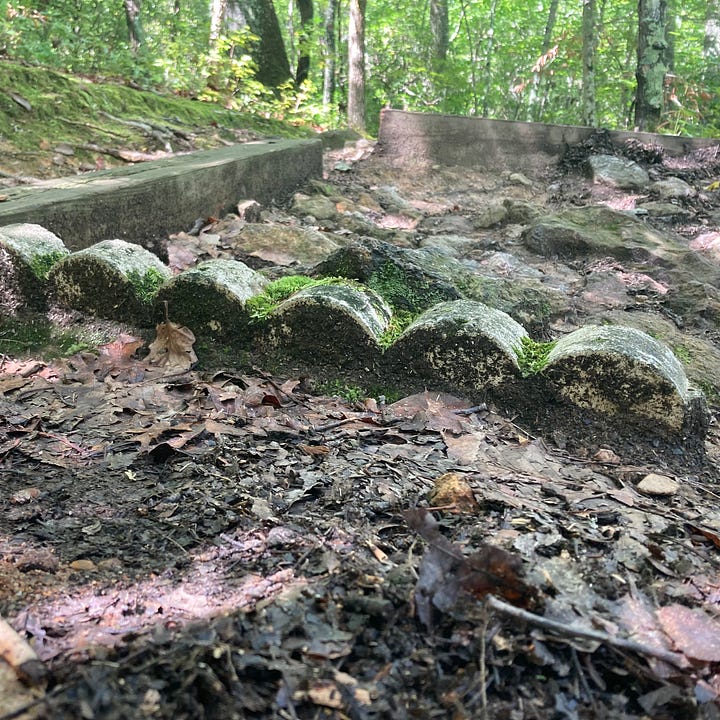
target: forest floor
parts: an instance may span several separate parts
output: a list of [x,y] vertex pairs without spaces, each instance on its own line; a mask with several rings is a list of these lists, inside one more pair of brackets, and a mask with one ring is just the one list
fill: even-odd
[[[301,380],[221,367],[171,375],[138,359],[117,326],[118,339],[95,354],[62,359],[4,356],[0,381],[0,508],[0,613],[45,663],[15,668],[26,682],[14,686],[15,673],[0,674],[3,701],[0,718],[338,718],[508,718],[720,718],[720,557],[720,516],[717,512],[720,440],[713,422],[700,459],[632,445],[581,448],[520,426],[499,409],[428,391],[384,406],[376,398],[344,398],[312,392]],[[332,172],[336,162],[358,162],[352,182],[379,185],[393,180],[393,169],[354,156],[328,155],[329,181],[347,185],[347,174]],[[428,187],[452,199],[452,185],[492,182],[449,172],[395,180],[401,194]],[[21,650],[0,627],[0,655],[11,664]],[[655,490],[639,484],[651,477]]]

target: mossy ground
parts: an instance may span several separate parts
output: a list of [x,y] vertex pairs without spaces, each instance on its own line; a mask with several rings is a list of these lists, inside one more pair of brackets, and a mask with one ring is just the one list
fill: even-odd
[[16,358],[32,357],[47,360],[63,357],[67,357],[82,351],[93,350],[110,339],[98,330],[77,327],[73,328],[65,328],[53,322],[43,315],[37,314],[2,320],[0,324],[0,354]]
[[[102,82],[0,59],[0,75],[4,79],[0,91],[0,170],[12,175],[42,177],[74,174],[82,167],[108,167],[125,163],[88,147],[131,149],[146,152],[166,149],[163,144],[140,129],[114,119],[152,124],[178,132],[169,140],[173,151],[218,147],[224,142],[236,142],[260,136],[305,137],[312,135],[311,129],[226,109],[218,104],[196,101],[176,96],[137,90],[118,83]],[[57,146],[65,145],[63,153],[58,154]]]

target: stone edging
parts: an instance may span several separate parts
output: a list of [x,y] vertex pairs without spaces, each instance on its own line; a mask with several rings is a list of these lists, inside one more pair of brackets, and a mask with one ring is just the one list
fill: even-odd
[[[284,300],[262,322],[250,317],[246,301],[262,292],[268,280],[238,261],[210,260],[171,278],[169,270],[150,251],[120,240],[106,241],[81,252],[68,254],[59,238],[37,225],[24,224],[0,227],[0,279],[14,288],[21,304],[41,308],[51,298],[65,306],[105,317],[147,325],[160,315],[160,308],[168,303],[172,320],[188,326],[194,332],[237,349],[239,359],[268,362],[275,367],[307,369],[332,377],[372,376],[376,385],[413,390],[425,388],[461,393],[480,399],[496,399],[515,407],[531,403],[569,405],[620,424],[646,428],[675,437],[702,436],[708,421],[703,394],[690,387],[681,363],[666,346],[641,331],[622,326],[586,326],[558,340],[538,365],[530,366],[523,360],[523,347],[530,340],[526,329],[505,313],[478,302],[460,299],[442,302],[425,311],[386,348],[381,340],[392,319],[392,310],[377,293],[352,283],[307,287]],[[44,255],[55,262],[45,279],[34,272]]]

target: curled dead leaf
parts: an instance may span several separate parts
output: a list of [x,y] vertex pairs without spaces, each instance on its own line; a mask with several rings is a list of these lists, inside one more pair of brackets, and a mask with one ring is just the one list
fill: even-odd
[[198,360],[193,348],[195,337],[191,330],[169,321],[156,325],[156,338],[150,346],[150,352],[146,359],[148,363],[159,367],[163,367],[178,371],[188,370]]
[[429,500],[434,506],[445,508],[454,513],[478,513],[479,507],[473,492],[468,483],[458,473],[448,472],[437,478],[432,489],[429,494]]

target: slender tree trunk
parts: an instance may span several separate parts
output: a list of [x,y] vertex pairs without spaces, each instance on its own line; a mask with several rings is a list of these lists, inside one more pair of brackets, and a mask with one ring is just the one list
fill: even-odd
[[675,4],[673,0],[667,0],[665,26],[665,36],[666,46],[664,58],[667,71],[671,73],[675,71],[675,45],[673,29],[676,18]]
[[[484,73],[486,78],[492,78],[492,67],[494,58],[495,40],[495,24],[497,4],[498,0],[492,0],[490,5],[487,32],[487,38],[485,59],[484,66]],[[482,113],[485,117],[490,113],[489,102],[491,94],[491,86],[490,82],[485,82],[483,90],[482,109]],[[475,80],[473,77],[473,85],[475,88]],[[477,95],[474,89],[473,94]]]
[[310,54],[309,50],[310,44],[311,27],[314,13],[313,4],[313,0],[297,0],[297,6],[300,14],[301,28],[299,40],[299,52],[296,70],[296,75],[295,79],[298,86],[308,78],[310,67]]
[[337,11],[337,0],[328,0],[324,21],[324,53],[323,92],[323,107],[326,109],[332,105],[335,92],[336,41],[335,40],[335,22]]
[[430,25],[432,40],[432,62],[435,70],[438,71],[442,69],[442,65],[446,59],[449,46],[449,23],[448,0],[430,0]]
[[[541,120],[544,112],[544,108],[547,102],[547,81],[545,84],[545,88],[541,94],[542,77],[539,71],[533,75],[532,86],[529,95],[527,113],[527,119],[537,121]],[[548,15],[544,30],[543,39],[541,50],[541,59],[545,56],[552,46],[552,41],[556,23],[559,4],[559,0],[551,0],[548,10]]]
[[[478,50],[475,38],[475,33],[468,17],[468,8],[465,0],[460,0],[461,16],[461,22],[466,34],[470,56],[470,73],[472,105],[472,115],[478,115],[479,107],[478,86],[476,68],[478,60]],[[491,61],[492,49],[490,46],[487,57],[487,66],[488,70]],[[490,26],[492,28],[495,21],[491,21]],[[490,37],[492,41],[492,33]]]
[[140,16],[141,0],[124,0],[124,6],[129,36],[130,43],[133,53],[137,51],[144,41],[144,35]]
[[708,0],[706,8],[703,51],[705,62],[703,74],[703,79],[717,77],[718,71],[718,63],[720,63],[720,0]]
[[596,115],[595,70],[596,26],[596,7],[595,0],[583,0],[582,29],[582,39],[583,43],[582,56],[583,69],[582,90],[582,120],[585,125],[595,127],[597,123]]
[[366,128],[365,67],[365,22],[366,0],[350,0],[350,6],[348,36],[348,123],[350,127],[360,132],[364,132]]
[[220,37],[225,16],[227,4],[227,0],[212,0],[210,4],[210,31],[209,44],[212,51],[216,51],[219,37]]
[[233,30],[248,26],[253,34],[258,37],[259,41],[252,54],[257,67],[256,77],[262,83],[270,87],[277,87],[291,78],[291,73],[286,51],[279,24],[272,0],[228,0],[226,14],[228,29]]
[[660,121],[664,104],[664,82],[667,69],[666,62],[667,41],[666,36],[666,0],[639,0],[638,11],[638,33],[636,78],[637,82],[635,113],[635,123],[638,129],[651,131],[655,130]]

